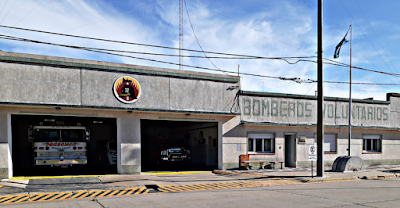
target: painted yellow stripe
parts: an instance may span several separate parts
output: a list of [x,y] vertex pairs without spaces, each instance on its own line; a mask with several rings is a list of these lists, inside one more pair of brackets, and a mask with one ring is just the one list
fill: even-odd
[[29,195],[25,194],[19,195],[12,195],[1,197],[0,198],[0,205],[3,204],[7,204],[14,203],[14,201],[17,202],[22,201],[28,197],[29,199]]
[[148,194],[148,190],[145,188],[139,188],[139,190],[135,193],[134,194],[134,195],[143,194]]
[[91,177],[95,177],[108,176],[106,175],[73,175],[69,176],[40,176],[24,177],[13,177],[10,179],[50,179],[67,178],[74,178]]
[[64,192],[65,193],[61,193],[56,197],[54,197],[54,200],[64,200],[70,197],[71,197],[72,193]]
[[115,190],[115,192],[111,195],[109,196],[120,196],[125,195],[131,190],[122,189],[118,189],[120,190]]
[[130,195],[135,194],[140,191],[140,188],[129,188],[131,189],[127,189],[125,190],[130,190],[124,195]]
[[23,196],[19,198],[12,200],[11,200],[8,202],[9,204],[14,203],[20,203],[25,202],[29,200],[29,195],[24,195],[26,196]]
[[30,201],[45,201],[46,198],[47,200],[47,198],[52,196],[55,193],[44,193],[42,194],[37,194],[33,195],[30,197]]
[[108,190],[103,193],[100,193],[102,194],[95,196],[98,197],[106,197],[113,193],[115,191],[113,190]]
[[84,198],[88,196],[89,194],[89,192],[87,191],[76,191],[72,193],[70,197],[70,199],[75,199]]
[[144,172],[140,174],[147,175],[161,175],[176,174],[190,174],[194,173],[192,174],[197,173],[210,173],[213,171],[185,171],[179,172],[180,171],[176,172],[160,172],[154,173]]

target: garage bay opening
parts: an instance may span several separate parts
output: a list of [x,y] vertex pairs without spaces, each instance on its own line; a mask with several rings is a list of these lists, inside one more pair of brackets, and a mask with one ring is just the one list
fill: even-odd
[[158,171],[193,170],[212,170],[218,168],[218,123],[214,122],[198,122],[176,121],[152,120],[141,120],[141,157],[142,171]]
[[82,117],[60,116],[36,115],[12,115],[12,156],[14,176],[47,176],[70,175],[84,175],[113,174],[117,174],[117,148],[116,119],[110,118],[94,118]]

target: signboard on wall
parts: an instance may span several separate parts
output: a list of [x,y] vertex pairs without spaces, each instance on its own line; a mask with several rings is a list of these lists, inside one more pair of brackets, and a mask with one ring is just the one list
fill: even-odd
[[139,98],[141,94],[141,87],[138,81],[135,79],[131,77],[127,76],[123,76],[115,80],[115,81],[113,85],[113,92],[115,96],[120,102],[125,103],[127,104],[136,102]]
[[[311,125],[316,124],[317,116],[317,101],[308,99],[275,97],[267,97],[241,96],[241,105],[242,119],[248,122],[277,123],[287,123],[307,125]],[[359,126],[390,126],[390,113],[388,104],[354,102],[351,109],[352,125]],[[349,103],[340,100],[336,101],[324,101],[323,112],[324,110],[324,125],[348,125],[349,111]]]

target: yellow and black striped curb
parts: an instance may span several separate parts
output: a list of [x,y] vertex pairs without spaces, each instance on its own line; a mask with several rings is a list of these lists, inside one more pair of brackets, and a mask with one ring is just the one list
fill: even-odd
[[149,190],[143,187],[138,188],[131,188],[111,190],[97,190],[65,192],[46,193],[28,194],[22,194],[14,195],[0,196],[0,205],[5,204],[12,204],[26,202],[37,202],[52,201],[71,200],[91,198],[109,197],[118,196],[123,196],[143,194],[148,194]]
[[270,186],[289,185],[300,184],[304,184],[302,183],[297,181],[283,180],[277,179],[275,180],[255,180],[249,181],[231,182],[211,183],[207,184],[203,184],[181,185],[177,185],[159,186],[158,191],[171,193],[193,191],[213,190],[220,189],[225,189],[246,188],[261,187]]
[[53,201],[72,200],[94,198],[124,196],[154,193],[173,193],[193,191],[215,190],[220,189],[249,188],[271,186],[302,184],[301,182],[275,179],[277,180],[257,180],[233,182],[210,183],[206,184],[177,185],[154,186],[156,187],[154,189],[142,187],[120,189],[102,190],[90,190],[67,192],[42,193],[32,194],[24,194],[0,196],[0,205],[5,204],[12,204],[23,203],[38,202]]

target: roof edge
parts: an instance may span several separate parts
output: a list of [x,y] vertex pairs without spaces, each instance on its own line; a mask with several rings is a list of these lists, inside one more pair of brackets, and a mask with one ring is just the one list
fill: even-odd
[[71,68],[79,68],[92,69],[104,71],[113,71],[130,73],[139,74],[143,74],[157,76],[165,76],[181,78],[197,79],[214,81],[232,83],[236,83],[240,81],[240,77],[235,76],[214,74],[201,72],[187,71],[181,71],[172,69],[152,67],[108,62],[89,60],[81,59],[77,59],[58,57],[29,54],[8,52],[0,51],[0,62],[24,63],[46,65],[51,66],[55,66]]
[[28,103],[3,102],[0,102],[0,105],[6,105],[15,106],[13,105],[22,106],[38,106],[49,107],[70,108],[91,109],[101,109],[122,110],[126,111],[147,112],[155,112],[176,113],[184,113],[189,114],[187,113],[200,114],[221,115],[233,116],[237,116],[241,114],[239,113],[223,112],[201,111],[179,110],[156,109],[144,108],[129,108],[117,107],[95,106],[75,105],[53,104]]
[[[261,97],[274,97],[289,98],[300,99],[317,100],[317,96],[302,95],[294,94],[277,93],[265,92],[245,91],[240,91],[240,95],[254,96]],[[352,98],[352,102],[362,103],[375,104],[386,104],[386,105],[390,104],[390,101],[371,100],[353,99]],[[329,101],[338,101],[349,102],[349,99],[345,98],[331,97],[324,97],[324,100]]]

